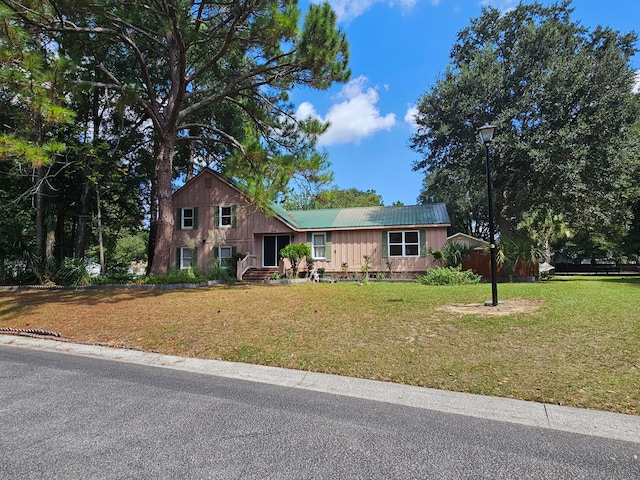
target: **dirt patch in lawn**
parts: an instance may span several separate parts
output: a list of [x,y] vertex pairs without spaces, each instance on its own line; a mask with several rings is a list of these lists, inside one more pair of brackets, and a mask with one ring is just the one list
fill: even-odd
[[515,298],[502,301],[496,306],[487,306],[483,303],[461,304],[451,304],[443,305],[440,309],[453,313],[466,315],[497,316],[526,313],[532,313],[536,311],[543,305],[543,301],[528,299]]

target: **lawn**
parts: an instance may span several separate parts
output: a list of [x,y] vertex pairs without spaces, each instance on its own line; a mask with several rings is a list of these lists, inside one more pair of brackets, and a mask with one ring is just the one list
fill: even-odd
[[490,295],[489,284],[450,287],[374,282],[361,286],[356,283],[235,286],[177,290],[25,291],[0,293],[0,327],[51,330],[79,342],[92,342],[192,357],[222,359],[344,375],[451,390],[635,414],[640,415],[640,278],[611,276],[560,278],[533,284],[499,284],[499,297],[508,304],[517,302],[536,306],[531,312],[492,316],[492,306],[458,314],[445,307],[455,304],[483,303]]

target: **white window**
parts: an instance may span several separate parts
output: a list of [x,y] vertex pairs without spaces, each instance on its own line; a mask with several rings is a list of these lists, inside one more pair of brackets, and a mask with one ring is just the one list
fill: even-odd
[[233,223],[233,208],[230,206],[220,206],[218,214],[219,220],[219,227],[232,227]]
[[181,208],[181,229],[185,230],[189,229],[193,229],[195,225],[195,208]]
[[180,269],[186,269],[193,266],[195,263],[196,258],[195,257],[195,249],[183,247],[184,248],[180,248]]
[[419,256],[419,231],[401,231],[397,232],[388,232],[388,239],[389,257],[406,257]]
[[233,257],[232,256],[233,251],[233,247],[225,246],[223,247],[219,247],[218,256],[219,259],[222,260]]
[[323,233],[313,233],[312,236],[312,255],[314,259],[326,259],[326,235]]

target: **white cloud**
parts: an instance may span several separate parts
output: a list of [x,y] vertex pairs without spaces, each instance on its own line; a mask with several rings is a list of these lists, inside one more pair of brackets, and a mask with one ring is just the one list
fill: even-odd
[[520,2],[521,4],[521,0],[482,0],[480,3],[481,6],[490,6],[495,8],[503,12],[506,12],[515,9]]
[[[379,3],[383,3],[391,7],[399,6],[405,11],[411,10],[419,0],[311,0],[313,3],[320,4],[328,1],[338,17],[338,22],[347,23],[363,14],[375,4]],[[479,6],[491,6],[503,12],[507,12],[516,8],[522,0],[480,0]],[[441,0],[429,0],[430,4],[435,7],[440,6]],[[455,11],[459,7],[453,7]]]
[[416,117],[418,113],[418,108],[414,105],[408,105],[408,107],[406,113],[404,117],[404,121],[408,124],[409,124],[412,130],[416,130],[418,127],[416,119]]
[[380,112],[376,105],[379,100],[379,95],[376,89],[367,86],[368,78],[361,76],[346,84],[335,98],[338,102],[331,106],[324,117],[317,113],[314,106],[308,102],[302,102],[296,112],[296,118],[305,119],[309,117],[317,118],[324,122],[330,122],[330,128],[319,138],[318,145],[323,146],[342,144],[353,142],[358,143],[361,139],[369,137],[382,130],[390,130],[396,123],[396,115],[392,113],[381,116]]
[[297,119],[302,120],[306,119],[310,117],[315,118],[319,118],[319,117],[314,108],[312,104],[308,102],[301,103],[296,111],[295,115]]
[[[340,22],[347,23],[353,19],[361,15],[373,5],[377,3],[386,3],[390,6],[400,5],[403,9],[408,10],[415,6],[418,0],[328,0],[331,6],[336,13]],[[431,4],[435,6],[439,4],[440,0],[430,0]],[[312,0],[313,3],[322,3],[326,0]]]

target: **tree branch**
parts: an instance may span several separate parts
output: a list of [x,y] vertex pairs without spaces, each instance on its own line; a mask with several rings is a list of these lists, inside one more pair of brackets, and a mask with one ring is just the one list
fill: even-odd
[[[239,150],[243,153],[245,153],[245,149],[243,145],[233,136],[213,126],[208,124],[195,123],[186,124],[180,125],[179,130],[184,130],[192,128],[200,128],[211,132],[221,137],[226,140],[229,144],[233,146]],[[179,137],[181,138],[198,139],[202,139],[202,137],[190,137]]]
[[[241,10],[243,11],[242,15],[237,15],[229,27],[222,45],[216,54],[207,62],[186,79],[187,83],[195,81],[199,78],[221,59],[227,52],[230,45],[234,42],[234,37],[239,27],[249,16],[252,12],[252,9],[248,8],[247,3],[249,2],[245,2]],[[226,22],[222,21],[219,23],[224,26]]]

